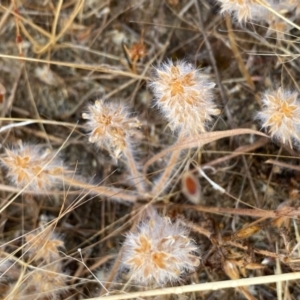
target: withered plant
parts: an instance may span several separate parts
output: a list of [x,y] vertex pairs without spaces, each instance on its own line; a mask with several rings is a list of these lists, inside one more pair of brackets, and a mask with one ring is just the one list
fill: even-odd
[[0,232],[0,300],[55,299],[298,299],[300,293],[299,182],[300,121],[299,116],[299,60],[300,4],[294,0],[230,0],[100,1],[92,0],[58,1],[1,0],[0,5],[0,125],[1,142],[0,165],[1,169]]

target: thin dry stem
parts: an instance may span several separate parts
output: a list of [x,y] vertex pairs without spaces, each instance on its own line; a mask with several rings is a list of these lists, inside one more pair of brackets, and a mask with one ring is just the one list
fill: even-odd
[[88,191],[92,193],[97,193],[97,195],[101,196],[101,195],[109,198],[113,198],[126,201],[133,202],[137,201],[138,197],[135,193],[125,192],[121,189],[105,187],[106,186],[101,186],[93,185],[86,183],[80,181],[73,178],[69,178],[65,176],[64,175],[61,179],[61,180],[70,185]]
[[221,139],[221,138],[230,137],[243,134],[253,134],[262,136],[267,137],[266,135],[258,131],[253,130],[249,129],[233,129],[233,130],[209,132],[200,134],[196,137],[189,138],[181,141],[181,143],[176,143],[172,146],[162,151],[147,161],[143,169],[145,174],[149,166],[162,157],[171,152],[181,150],[201,147],[208,143]]
[[145,192],[144,182],[145,182],[143,178],[141,173],[139,172],[137,168],[137,164],[134,158],[130,149],[126,148],[124,151],[124,156],[126,157],[128,164],[129,169],[132,175],[132,180],[133,180],[136,187],[139,192],[139,193],[143,194],[143,192]]
[[233,280],[229,280],[223,281],[189,285],[185,286],[179,286],[175,287],[144,291],[140,292],[134,292],[127,294],[122,294],[110,296],[90,298],[85,300],[98,300],[102,299],[111,300],[116,300],[131,299],[141,297],[152,297],[157,296],[168,295],[172,294],[179,295],[186,293],[198,292],[203,291],[213,291],[230,288],[234,288],[246,286],[259,285],[280,282],[296,280],[300,280],[300,272],[292,272],[294,273],[279,274],[275,275],[261,276],[256,277]]
[[[109,74],[113,74],[131,78],[148,80],[148,77],[137,75],[130,72],[120,71],[122,70],[117,70],[100,65],[92,64],[94,65],[72,63],[60,61],[50,60],[39,59],[27,57],[23,57],[22,60],[25,61],[32,62],[36,62],[53,65],[62,66],[79,69],[88,70],[96,72],[101,72]],[[0,57],[5,58],[7,58],[15,60],[21,59],[17,56],[2,54],[0,52]]]

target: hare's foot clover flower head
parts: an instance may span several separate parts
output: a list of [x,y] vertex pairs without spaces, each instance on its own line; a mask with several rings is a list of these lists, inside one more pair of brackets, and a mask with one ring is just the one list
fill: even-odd
[[284,143],[287,141],[292,148],[292,139],[300,141],[300,103],[298,99],[298,92],[291,92],[280,88],[276,91],[273,91],[265,93],[262,99],[263,107],[262,111],[258,113],[258,118],[261,120],[263,128],[267,128],[272,137]]
[[124,105],[120,103],[110,102],[105,102],[97,99],[94,104],[89,105],[86,112],[82,114],[83,119],[87,120],[86,126],[89,132],[89,141],[96,144],[98,147],[107,149],[113,157],[118,158],[123,151],[130,146],[130,138],[132,133],[142,124],[135,118],[130,117],[130,114]]
[[155,76],[149,85],[153,92],[155,100],[155,103],[169,122],[169,126],[174,130],[178,130],[183,134],[188,136],[205,131],[206,122],[212,120],[212,116],[220,114],[213,101],[213,90],[215,83],[209,81],[199,70],[194,68],[191,64],[182,61],[178,61],[174,64],[171,60],[155,69]]
[[53,233],[50,227],[50,231],[46,229],[43,231],[37,233],[33,233],[27,234],[25,238],[26,240],[26,251],[30,256],[30,257],[36,261],[43,260],[48,263],[60,258],[59,252],[59,248],[64,248],[64,241],[58,237],[55,233]]
[[20,297],[6,298],[4,299],[14,299],[27,300],[31,299],[42,300],[47,299],[51,300],[66,299],[66,293],[69,288],[65,279],[68,278],[67,274],[64,274],[60,261],[55,263],[48,264],[45,266],[40,266],[27,274],[25,282],[20,286],[22,293],[24,293],[24,297]]
[[[239,23],[253,19],[261,19],[265,12],[264,6],[260,4],[257,0],[217,0],[220,2],[221,6],[221,13],[227,12],[235,17]],[[268,3],[263,0],[261,2],[265,4],[263,5],[268,5]]]
[[55,157],[52,152],[37,145],[23,145],[22,143],[13,149],[5,149],[5,156],[0,159],[2,164],[7,170],[7,177],[18,187],[26,187],[31,190],[42,192],[50,188],[51,189],[62,181],[62,177],[66,172],[62,162],[59,158]]
[[131,279],[136,282],[148,285],[153,284],[162,286],[168,283],[172,283],[178,281],[184,272],[192,272],[199,264],[199,259],[194,254],[198,252],[198,248],[195,244],[188,236],[188,231],[177,222],[172,223],[169,218],[159,216],[158,214],[153,212],[150,218],[141,224],[136,232],[127,234],[126,240],[124,244],[125,252],[123,259],[124,266],[130,269]]

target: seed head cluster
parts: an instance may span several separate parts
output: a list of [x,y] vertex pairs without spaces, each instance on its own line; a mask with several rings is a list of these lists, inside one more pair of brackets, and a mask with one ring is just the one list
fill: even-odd
[[25,236],[26,242],[25,252],[30,260],[30,264],[39,267],[33,268],[29,268],[22,273],[19,271],[22,275],[22,280],[20,280],[19,284],[12,285],[5,295],[5,299],[10,300],[31,300],[29,299],[43,300],[47,299],[56,300],[62,299],[61,296],[64,295],[69,288],[66,281],[66,275],[63,270],[62,261],[59,254],[59,248],[64,247],[64,243],[63,240],[59,239],[51,227],[49,227],[37,232],[28,234]]
[[130,137],[136,128],[140,127],[140,122],[135,118],[130,117],[130,115],[127,109],[123,104],[114,102],[106,102],[98,100],[93,105],[89,105],[86,112],[82,114],[83,119],[87,120],[86,126],[89,133],[89,141],[96,144],[98,147],[107,149],[113,157],[118,158],[123,151],[130,145]]
[[151,218],[139,225],[137,232],[128,233],[124,244],[125,252],[123,260],[124,266],[130,269],[131,279],[142,284],[152,284],[162,286],[169,282],[175,282],[179,280],[181,275],[185,272],[192,272],[199,264],[199,260],[195,255],[198,249],[194,242],[188,237],[188,233],[186,229],[180,225],[178,221],[172,223],[169,218],[159,216],[157,213],[153,213]]
[[38,262],[42,260],[49,263],[55,260],[59,259],[60,255],[59,254],[59,248],[64,248],[64,243],[61,239],[56,236],[56,234],[51,231],[45,229],[45,230],[36,234],[32,233],[26,235],[25,239],[27,244],[26,251],[32,259]]
[[5,156],[1,158],[1,163],[7,170],[7,177],[18,187],[24,188],[26,185],[28,189],[41,192],[53,187],[61,181],[61,177],[66,171],[61,160],[55,156],[51,151],[43,149],[40,145],[26,145],[20,144],[19,146],[13,149],[5,149]]
[[272,91],[265,93],[262,99],[263,107],[262,111],[258,113],[258,117],[262,123],[262,127],[267,129],[270,133],[272,137],[284,143],[288,142],[291,147],[292,145],[292,140],[300,141],[300,103],[298,99],[298,93],[285,90],[280,88],[276,91]]
[[236,18],[238,22],[240,22],[247,21],[256,17],[260,14],[259,11],[264,9],[263,8],[256,0],[217,0],[220,2],[221,6],[221,13],[228,12],[229,14],[233,14],[234,18]]
[[185,135],[190,136],[197,133],[206,131],[205,128],[206,122],[212,120],[212,116],[220,114],[213,101],[214,96],[213,91],[215,83],[209,81],[199,70],[194,68],[191,64],[181,61],[174,62],[168,61],[155,69],[155,75],[149,85],[153,92],[155,100],[155,103],[165,117],[169,122],[171,129],[180,131]]
[[[30,273],[27,280],[24,284],[24,288],[23,292],[29,295],[24,299],[32,299],[43,300],[45,299],[58,300],[63,298],[61,296],[65,294],[69,287],[66,283],[66,275],[63,271],[60,264],[55,264],[47,265],[46,267],[35,270]],[[22,300],[23,298],[19,299]]]
[[292,13],[295,9],[296,16],[300,11],[300,5],[298,0],[259,0],[218,0],[221,6],[221,14],[226,12],[233,16],[234,19],[239,23],[241,23],[253,20],[258,21],[267,22],[269,25],[275,22],[273,18],[274,14],[270,12],[269,8],[284,14],[288,12]]
[[60,263],[52,263],[42,267],[40,266],[31,271],[27,272],[21,276],[23,277],[21,282],[16,286],[12,284],[2,299],[9,300],[29,300],[33,299],[38,300],[45,300],[47,299],[52,300],[67,299],[61,297],[66,294],[66,293],[69,288],[66,281],[67,275],[63,271]]

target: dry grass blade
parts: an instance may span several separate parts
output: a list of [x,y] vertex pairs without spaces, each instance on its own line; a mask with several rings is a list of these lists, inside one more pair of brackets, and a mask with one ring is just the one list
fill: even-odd
[[202,165],[202,167],[209,166],[213,166],[217,164],[219,164],[226,161],[230,159],[244,154],[250,152],[254,151],[259,148],[265,145],[269,142],[269,139],[267,138],[262,138],[250,145],[244,146],[239,147],[233,151],[233,153],[220,158],[214,160],[209,162]]
[[279,282],[298,280],[300,279],[300,275],[299,271],[294,273],[290,273],[274,275],[265,276],[261,276],[252,278],[239,279],[208,283],[196,284],[185,286],[166,288],[149,291],[139,292],[133,292],[129,294],[123,294],[116,295],[91,298],[85,300],[98,300],[102,299],[113,300],[118,300],[131,299],[141,297],[150,297],[168,295],[170,294],[179,295],[186,293],[214,290],[213,291],[224,289],[241,287],[246,286],[260,285]]
[[[63,66],[71,68],[75,68],[97,72],[102,72],[104,73],[117,75],[127,77],[138,79],[147,79],[147,77],[145,77],[128,72],[117,70],[100,65],[95,64],[91,65],[85,64],[80,65],[82,64],[71,63],[62,61],[48,60],[38,59],[36,58],[24,57],[23,56],[22,61],[31,62],[36,62],[43,63],[49,65]],[[11,55],[1,54],[0,52],[0,57],[15,60],[20,60],[20,57]]]
[[300,171],[300,167],[286,163],[274,160],[275,159],[269,159],[264,163],[269,164],[271,164],[279,167],[291,169],[296,171]]
[[184,139],[186,140],[180,140],[180,142],[162,151],[158,154],[154,156],[145,164],[143,170],[145,174],[149,166],[159,159],[168,154],[176,151],[194,148],[200,148],[207,144],[218,140],[223,138],[236,136],[246,134],[261,135],[259,136],[269,137],[261,132],[250,129],[231,129],[233,130],[222,131],[210,132],[202,133],[195,137]]

